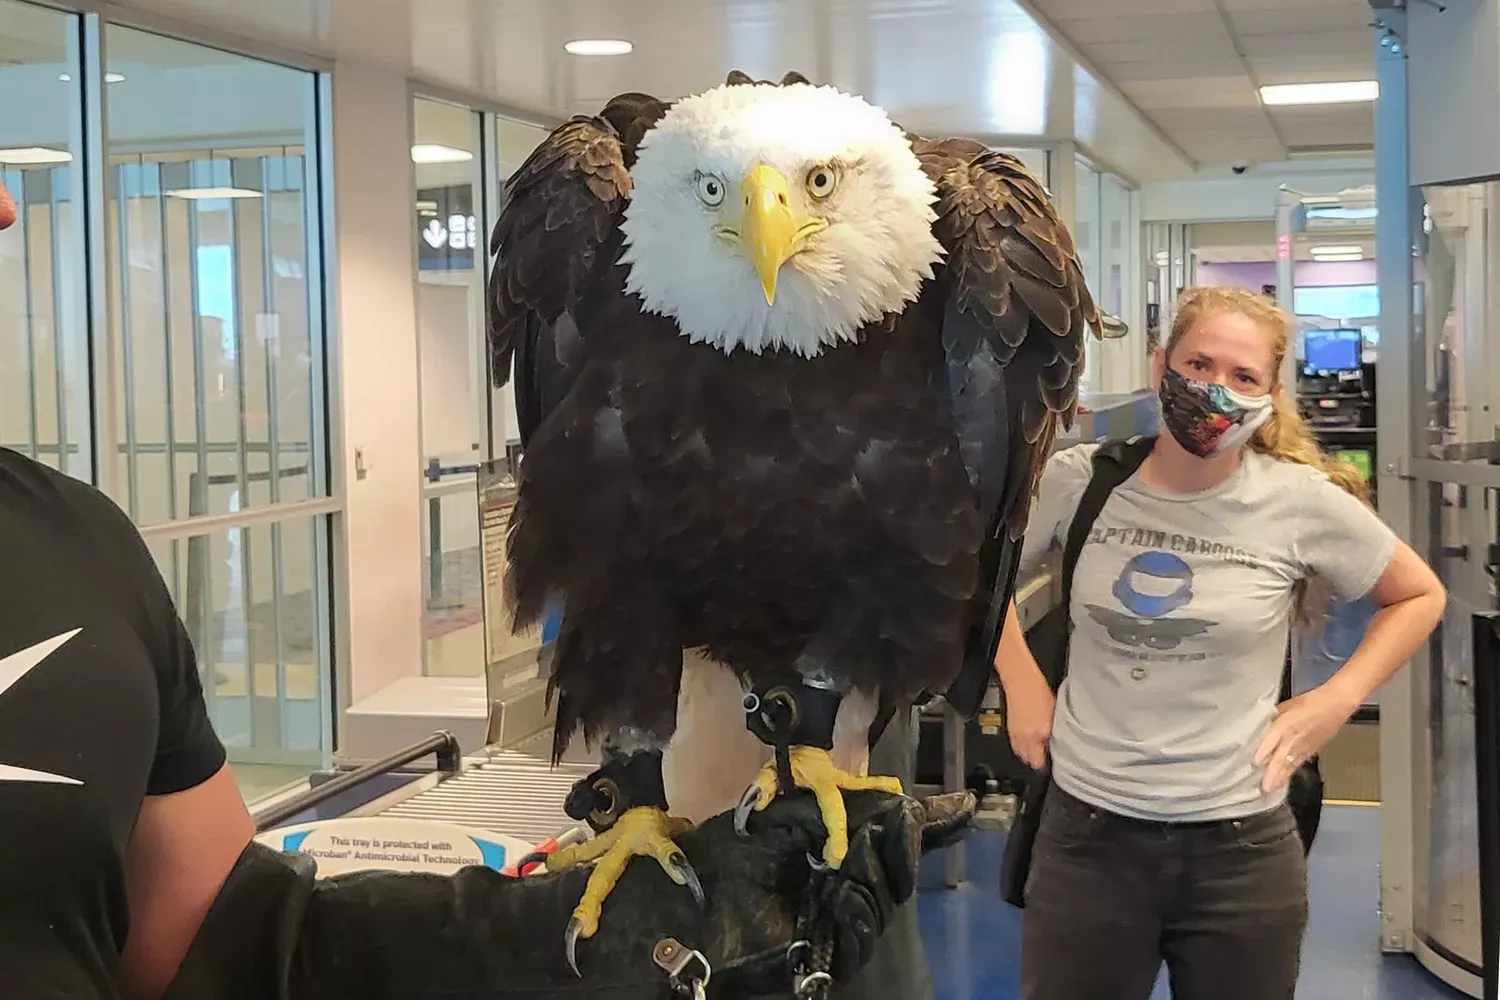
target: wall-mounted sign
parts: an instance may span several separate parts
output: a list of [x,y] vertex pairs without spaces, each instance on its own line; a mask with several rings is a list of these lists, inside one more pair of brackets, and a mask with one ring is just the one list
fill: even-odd
[[479,237],[473,207],[472,187],[467,184],[418,190],[416,234],[418,261],[420,270],[468,270],[473,268]]

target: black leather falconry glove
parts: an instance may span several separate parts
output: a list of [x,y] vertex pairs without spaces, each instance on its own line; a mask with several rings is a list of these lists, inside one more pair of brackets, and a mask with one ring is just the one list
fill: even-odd
[[167,1000],[482,1000],[734,998],[759,995],[826,995],[826,986],[845,981],[868,961],[895,908],[912,896],[922,852],[954,842],[966,833],[976,805],[970,792],[918,800],[870,791],[846,795],[851,831],[849,855],[838,871],[820,871],[812,863],[825,837],[816,803],[806,793],[783,796],[752,818],[748,839],[735,834],[730,812],[714,817],[677,840],[702,880],[708,902],[702,912],[654,866],[630,866],[609,898],[600,930],[578,950],[581,977],[568,968],[563,945],[566,927],[588,876],[587,868],[518,879],[478,866],[447,876],[374,871],[317,879],[312,857],[250,845],[235,867],[167,995]]

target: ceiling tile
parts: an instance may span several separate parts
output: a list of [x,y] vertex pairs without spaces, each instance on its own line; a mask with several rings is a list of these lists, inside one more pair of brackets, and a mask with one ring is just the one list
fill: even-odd
[[1349,12],[1361,10],[1368,16],[1370,12],[1368,0],[1222,0],[1223,6],[1232,14],[1244,11],[1280,11],[1292,22],[1305,13],[1311,11],[1341,10]]
[[1049,19],[1054,20],[1087,18],[1107,15],[1124,18],[1146,15],[1206,13],[1216,12],[1215,0],[1034,0],[1036,7]]
[[1361,8],[1350,9],[1317,7],[1305,10],[1243,10],[1230,12],[1230,20],[1236,32],[1243,38],[1264,35],[1283,35],[1304,32],[1350,31],[1364,29],[1366,44],[1373,44],[1372,34],[1368,28],[1372,13],[1366,5]]
[[1180,143],[1188,154],[1200,162],[1224,164],[1238,161],[1269,162],[1285,160],[1286,150],[1281,144],[1273,139],[1231,138],[1189,135]]
[[1128,82],[1155,81],[1170,79],[1188,79],[1196,77],[1213,77],[1223,73],[1227,61],[1221,57],[1200,57],[1193,55],[1169,63],[1159,60],[1148,60],[1116,63],[1096,62],[1097,66],[1108,78],[1121,85]]
[[1247,75],[1212,77],[1186,77],[1156,80],[1124,82],[1120,86],[1122,92],[1139,107],[1146,109],[1203,107],[1259,107],[1259,98]]
[[1198,13],[1150,14],[1127,16],[1092,17],[1079,19],[1059,19],[1054,22],[1054,27],[1077,45],[1085,46],[1097,43],[1143,41],[1195,37],[1202,33],[1224,33],[1223,20],[1216,10]]
[[1301,55],[1276,54],[1253,57],[1248,60],[1260,84],[1329,82],[1370,79],[1374,73],[1373,60],[1353,54],[1338,55],[1332,54],[1320,57]]
[[1167,38],[1145,41],[1094,43],[1082,47],[1089,59],[1102,67],[1121,63],[1154,62],[1164,66],[1175,66],[1187,61],[1200,63],[1206,60],[1238,59],[1231,37],[1221,27],[1217,33],[1205,33],[1189,40]]
[[1153,111],[1151,117],[1169,132],[1184,130],[1202,131],[1207,130],[1229,131],[1250,134],[1273,134],[1268,117],[1263,109],[1257,106],[1249,108],[1234,108],[1212,107],[1164,109]]
[[1374,43],[1371,33],[1362,30],[1325,32],[1311,31],[1290,34],[1244,36],[1242,43],[1246,55],[1252,59],[1263,56],[1289,56],[1306,55],[1319,57],[1334,56],[1345,58],[1358,55],[1373,66]]

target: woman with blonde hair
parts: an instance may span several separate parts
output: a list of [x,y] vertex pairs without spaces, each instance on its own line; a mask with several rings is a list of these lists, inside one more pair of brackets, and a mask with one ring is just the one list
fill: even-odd
[[[1031,767],[1051,769],[1025,889],[1021,996],[1026,1000],[1146,1000],[1165,961],[1175,1000],[1281,1000],[1294,995],[1307,916],[1306,861],[1286,795],[1287,781],[1417,649],[1441,619],[1446,595],[1431,569],[1376,516],[1355,469],[1329,461],[1313,442],[1279,373],[1294,331],[1292,318],[1249,290],[1214,287],[1186,290],[1167,341],[1153,357],[1164,428],[1133,475],[1110,493],[1081,543],[1070,593],[1071,634],[1065,679],[1055,696],[1023,638],[1012,607],[997,660],[1012,746]],[[1316,593],[1351,601],[1367,594],[1380,607],[1361,645],[1334,677],[1311,691],[1277,704],[1290,623]],[[1067,539],[1099,447],[1085,444],[1055,454],[1045,470],[1023,550],[1023,567]]]

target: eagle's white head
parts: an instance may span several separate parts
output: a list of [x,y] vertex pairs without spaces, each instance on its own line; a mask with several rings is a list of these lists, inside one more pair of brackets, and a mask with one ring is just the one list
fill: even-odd
[[634,188],[621,227],[627,244],[622,260],[629,268],[627,290],[640,296],[648,310],[674,318],[684,336],[731,353],[739,346],[754,352],[783,349],[809,356],[854,337],[862,326],[913,302],[944,251],[932,231],[936,192],[901,130],[878,107],[831,87],[737,83],[678,101],[644,137],[631,173]]

